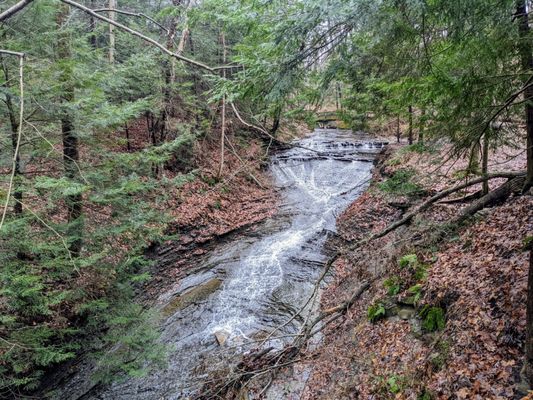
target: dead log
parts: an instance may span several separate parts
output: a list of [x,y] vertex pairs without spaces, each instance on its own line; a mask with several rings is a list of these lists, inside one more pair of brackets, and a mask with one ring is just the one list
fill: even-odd
[[503,202],[513,193],[519,193],[523,187],[525,180],[525,176],[521,176],[510,180],[500,186],[496,189],[490,192],[463,209],[454,220],[454,223],[460,223],[484,208]]
[[368,238],[361,241],[356,244],[357,246],[382,237],[386,235],[399,227],[408,223],[417,215],[426,210],[434,203],[456,192],[479,183],[492,179],[499,178],[507,178],[509,179],[526,176],[524,171],[518,172],[500,172],[488,174],[485,176],[455,186],[440,192],[431,197],[413,210],[405,215],[403,218],[391,224],[386,228],[380,232],[373,235]]
[[483,190],[479,190],[469,195],[463,197],[450,199],[448,200],[443,200],[438,203],[440,204],[450,204],[467,203],[473,200],[479,199],[483,194]]

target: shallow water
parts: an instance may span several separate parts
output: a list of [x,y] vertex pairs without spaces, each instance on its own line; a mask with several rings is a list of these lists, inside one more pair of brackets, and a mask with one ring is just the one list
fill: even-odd
[[[366,136],[338,130],[317,130],[308,137],[298,142],[299,146],[283,152],[272,158],[270,169],[275,182],[281,189],[281,208],[274,217],[259,225],[256,229],[238,236],[218,246],[185,278],[158,299],[162,309],[161,340],[170,345],[170,353],[167,367],[142,378],[130,379],[85,394],[84,399],[183,399],[196,392],[204,382],[209,372],[229,370],[236,356],[257,345],[260,337],[287,321],[300,309],[312,293],[326,257],[324,246],[325,240],[335,229],[335,219],[367,186],[371,176],[372,160],[383,144]],[[302,317],[296,318],[273,336],[265,346],[282,346],[288,335],[296,332],[307,314],[302,312]],[[61,390],[64,398],[78,399],[84,386],[81,376],[74,379]],[[315,302],[310,303],[308,312],[312,312]],[[219,346],[216,336],[225,344]]]

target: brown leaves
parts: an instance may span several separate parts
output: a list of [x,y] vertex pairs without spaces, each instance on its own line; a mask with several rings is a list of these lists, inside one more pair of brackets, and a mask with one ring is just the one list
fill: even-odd
[[[313,365],[314,371],[304,395],[305,399],[355,398],[362,399],[415,398],[426,389],[438,399],[508,399],[514,396],[516,380],[522,364],[522,348],[525,331],[525,304],[528,261],[522,246],[522,238],[533,233],[533,198],[525,196],[510,199],[504,205],[485,211],[482,219],[461,230],[457,238],[449,237],[439,243],[439,250],[426,256],[434,259],[425,288],[427,302],[442,304],[447,310],[447,326],[439,340],[447,345],[444,351],[431,336],[421,340],[413,335],[407,321],[387,320],[371,325],[365,319],[367,306],[386,295],[383,287],[377,284],[349,310],[344,321],[325,331],[323,345]],[[335,278],[322,296],[323,308],[334,304],[369,274],[393,270],[395,258],[414,245],[418,220],[410,226],[361,247],[335,263]],[[371,189],[356,200],[338,219],[339,233],[343,239],[353,241],[380,230],[399,215],[399,211],[386,204],[378,192]],[[455,173],[465,167],[465,160],[452,161],[436,164],[425,154],[403,153],[401,167],[413,167],[419,171],[419,178],[429,192],[439,190],[457,180]],[[420,220],[446,223],[458,212],[460,205],[437,204],[423,214]],[[504,153],[492,154],[496,170],[523,170],[524,157],[507,158]],[[386,380],[392,376],[405,383],[400,393],[392,394]],[[445,354],[441,366],[431,365],[431,356]],[[387,172],[392,172],[395,167],[386,167]]]

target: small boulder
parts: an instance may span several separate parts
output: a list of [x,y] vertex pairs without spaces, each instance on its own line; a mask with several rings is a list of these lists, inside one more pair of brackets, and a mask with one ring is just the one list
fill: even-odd
[[226,342],[229,336],[227,332],[223,331],[218,331],[214,333],[214,335],[215,337],[219,346],[223,346]]
[[398,310],[398,317],[403,320],[408,320],[412,318],[416,315],[416,312],[414,308],[402,308]]

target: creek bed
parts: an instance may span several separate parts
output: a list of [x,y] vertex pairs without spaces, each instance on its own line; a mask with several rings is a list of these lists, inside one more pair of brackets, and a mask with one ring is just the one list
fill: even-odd
[[275,327],[285,325],[263,346],[282,347],[290,335],[296,333],[308,314],[316,311],[320,299],[310,302],[308,309],[288,324],[285,324],[307,301],[322,270],[323,263],[327,257],[323,246],[329,235],[335,231],[336,217],[365,190],[370,181],[373,158],[386,143],[349,131],[317,129],[309,136],[297,142],[299,147],[294,147],[272,157],[270,169],[274,181],[281,189],[281,206],[275,216],[257,226],[253,231],[243,233],[217,246],[204,257],[201,265],[191,269],[190,274],[158,298],[162,316],[161,341],[169,345],[168,365],[164,368],[154,371],[145,377],[125,380],[105,387],[95,387],[87,391],[88,384],[82,374],[71,380],[59,391],[61,398],[78,399],[185,399],[197,392],[204,383],[207,376],[215,371],[222,375],[234,365],[239,356],[254,347]]

